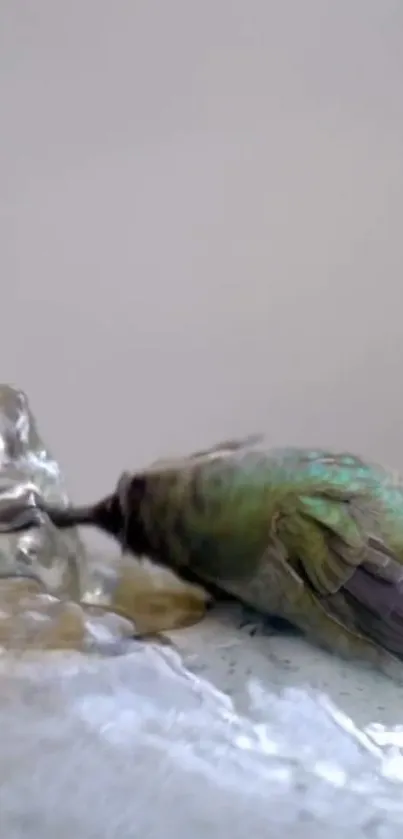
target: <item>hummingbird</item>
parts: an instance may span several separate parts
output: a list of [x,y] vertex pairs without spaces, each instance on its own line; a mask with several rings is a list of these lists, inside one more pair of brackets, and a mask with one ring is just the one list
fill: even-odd
[[117,540],[121,548],[172,570],[179,576],[236,599],[264,615],[286,621],[319,646],[347,658],[362,660],[403,682],[403,481],[397,474],[350,453],[335,453],[324,449],[270,448],[262,434],[230,441],[181,457],[157,461],[139,472],[123,472],[113,492],[90,506],[42,507],[57,528],[85,525],[97,527]]

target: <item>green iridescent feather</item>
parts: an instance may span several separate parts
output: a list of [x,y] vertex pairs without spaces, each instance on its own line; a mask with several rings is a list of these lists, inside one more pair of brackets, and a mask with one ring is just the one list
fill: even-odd
[[153,555],[179,572],[188,566],[202,580],[209,581],[261,611],[287,618],[322,645],[348,655],[364,657],[386,669],[394,669],[388,652],[403,657],[403,592],[398,589],[403,577],[403,487],[396,475],[347,453],[335,454],[321,450],[282,449],[270,451],[261,440],[227,445],[177,461],[156,464],[144,473],[146,490],[140,507]]

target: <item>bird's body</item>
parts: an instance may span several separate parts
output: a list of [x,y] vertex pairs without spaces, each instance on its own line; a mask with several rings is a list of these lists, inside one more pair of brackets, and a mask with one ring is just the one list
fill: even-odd
[[118,538],[128,548],[176,571],[217,587],[263,613],[285,618],[321,645],[347,656],[364,658],[393,675],[403,671],[403,503],[403,484],[392,473],[352,455],[300,449],[269,449],[262,438],[231,442],[176,460],[158,462],[142,472],[122,477],[114,494],[86,509],[47,510],[54,522],[61,527],[82,523],[94,524]]

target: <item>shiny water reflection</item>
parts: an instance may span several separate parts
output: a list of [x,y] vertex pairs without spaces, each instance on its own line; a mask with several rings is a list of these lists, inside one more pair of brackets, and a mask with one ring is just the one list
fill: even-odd
[[[6,385],[0,385],[0,644],[7,648],[23,647],[88,649],[96,647],[97,639],[115,635],[116,641],[129,635],[155,633],[188,625],[202,619],[208,598],[201,588],[181,583],[171,573],[154,570],[150,564],[141,564],[130,557],[119,560],[89,558],[76,530],[61,532],[57,531],[46,516],[39,513],[35,502],[39,495],[48,502],[67,504],[68,499],[59,467],[46,448],[40,436],[25,393]],[[28,520],[35,520],[38,526],[32,529],[11,532]]]

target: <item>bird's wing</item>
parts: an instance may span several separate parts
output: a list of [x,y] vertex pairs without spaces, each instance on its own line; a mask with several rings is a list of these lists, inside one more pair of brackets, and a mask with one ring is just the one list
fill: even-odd
[[[391,519],[391,512],[378,489],[386,474],[369,466],[359,458],[348,453],[333,454],[325,451],[291,450],[288,454],[282,455],[278,467],[273,469],[273,482],[279,495],[279,520],[278,527],[291,555],[299,561],[308,579],[316,592],[324,596],[336,593],[347,582],[358,567],[365,565],[374,576],[390,575],[397,561],[385,536]],[[403,492],[398,499],[398,507],[402,509],[403,522]],[[403,549],[403,523],[401,541]]]
[[326,497],[326,490],[315,494],[298,496],[294,523],[290,517],[289,527],[292,534],[293,555],[297,556],[311,584],[317,593],[324,596],[335,593],[344,586],[359,566],[368,563],[372,569],[383,568],[390,560],[384,540],[376,535],[378,511],[373,509],[365,510],[365,498],[361,501],[357,497],[347,498],[344,491],[338,497]]
[[333,596],[340,592],[343,596],[356,627],[366,636],[398,656],[403,658],[403,568],[399,556],[392,550],[383,536],[379,524],[385,512],[369,492],[367,497],[354,497],[338,501],[318,496],[301,496],[295,525],[298,562],[305,582],[309,584],[313,593],[337,613],[338,601]]

